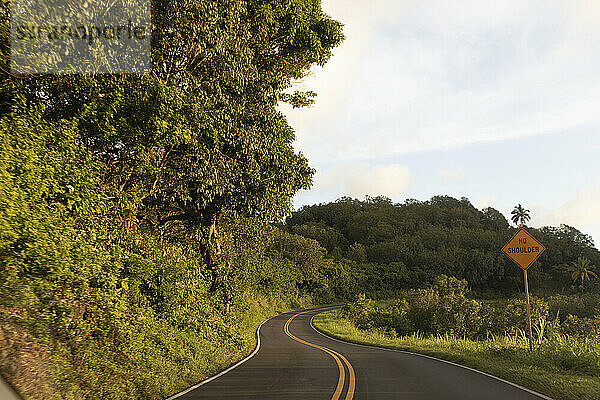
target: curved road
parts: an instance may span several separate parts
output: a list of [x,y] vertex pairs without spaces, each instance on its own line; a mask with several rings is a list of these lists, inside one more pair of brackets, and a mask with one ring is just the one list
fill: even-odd
[[260,329],[261,345],[257,354],[233,370],[176,398],[179,399],[245,399],[268,400],[273,399],[374,400],[378,399],[431,400],[536,400],[544,398],[486,375],[437,360],[417,355],[349,344],[331,339],[315,331],[310,324],[312,316],[331,308],[324,307],[281,314],[267,321]]

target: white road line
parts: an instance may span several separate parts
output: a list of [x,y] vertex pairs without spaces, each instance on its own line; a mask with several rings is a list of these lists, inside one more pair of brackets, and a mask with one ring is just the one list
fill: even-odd
[[367,345],[349,342],[338,339],[324,333],[315,328],[313,321],[314,317],[319,314],[315,314],[310,320],[310,325],[313,330],[319,334],[331,340],[345,344],[355,346],[400,353],[408,354],[422,357],[445,363],[471,371],[478,373],[520,389],[545,400],[555,400],[547,396],[501,378],[479,370],[452,362],[427,355],[407,351],[392,349],[371,345]]

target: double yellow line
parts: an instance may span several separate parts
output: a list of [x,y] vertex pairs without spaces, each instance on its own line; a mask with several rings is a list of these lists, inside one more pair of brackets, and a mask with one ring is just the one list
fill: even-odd
[[345,380],[345,370],[342,361],[348,369],[349,379],[348,377],[349,385],[345,400],[352,400],[354,395],[355,387],[355,375],[353,367],[347,359],[342,355],[331,349],[308,342],[293,335],[289,330],[290,323],[298,316],[309,312],[313,310],[309,310],[307,311],[299,312],[291,317],[286,323],[284,327],[284,333],[291,338],[296,341],[314,348],[316,348],[325,352],[333,357],[337,364],[339,369],[339,376],[338,383],[331,399],[332,400],[337,400],[340,398],[343,388]]

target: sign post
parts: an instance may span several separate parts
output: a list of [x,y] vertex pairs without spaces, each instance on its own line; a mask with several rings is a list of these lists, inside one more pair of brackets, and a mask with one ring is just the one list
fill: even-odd
[[531,352],[533,349],[532,332],[531,315],[529,295],[527,273],[528,269],[545,250],[545,247],[540,243],[523,228],[520,228],[504,247],[502,248],[502,252],[506,255],[524,271],[524,278],[526,302],[526,309],[528,321],[529,346]]
[[534,350],[533,349],[532,334],[532,329],[531,314],[530,307],[529,294],[528,287],[527,270],[523,270],[524,274],[525,291],[526,297],[526,310],[528,321],[529,344],[530,351]]

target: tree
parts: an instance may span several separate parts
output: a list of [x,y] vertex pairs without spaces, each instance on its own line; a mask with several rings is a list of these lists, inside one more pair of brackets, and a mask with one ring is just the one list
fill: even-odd
[[595,266],[590,264],[590,260],[584,257],[578,257],[577,261],[573,261],[571,264],[572,273],[571,276],[573,283],[580,279],[582,289],[584,286],[584,281],[587,280],[589,281],[591,277],[598,278],[598,275],[589,268],[595,268]]
[[274,240],[268,251],[292,262],[298,270],[299,286],[304,289],[314,289],[319,279],[321,270],[325,261],[326,250],[320,246],[316,240],[303,237],[299,235],[289,233],[276,228],[273,234]]
[[512,215],[511,219],[514,224],[520,227],[524,227],[526,222],[530,219],[529,210],[523,208],[521,204],[517,204],[511,213]]
[[494,229],[499,231],[505,229],[509,227],[509,225],[504,215],[497,210],[491,207],[488,207],[481,210],[485,217],[484,222],[489,228]]
[[329,252],[333,251],[334,248],[344,249],[348,247],[347,239],[336,229],[326,225],[323,221],[316,223],[305,223],[301,225],[292,226],[292,232],[303,236],[309,238],[315,239]]
[[[361,200],[346,198],[331,203],[306,206],[291,215],[286,221],[286,230],[317,239],[329,250],[328,256],[338,260],[342,258],[348,260],[348,269],[356,280],[355,284],[358,289],[367,292],[375,287],[392,289],[407,284],[422,285],[443,274],[466,280],[473,290],[495,291],[508,293],[521,286],[520,270],[512,267],[499,251],[511,235],[510,221],[494,208],[476,209],[467,199],[457,199],[447,196],[436,196],[427,202],[407,201],[402,204],[390,204],[387,200],[377,201],[372,198]],[[565,264],[565,270],[558,270],[559,266],[580,256],[588,258],[592,264],[600,265],[600,253],[594,246],[591,238],[572,227],[564,226],[558,228],[546,227],[534,230],[533,234],[547,248],[531,276],[539,286],[549,290],[567,289],[570,284],[571,269]],[[393,278],[397,270],[388,266],[393,263],[399,263],[405,266],[407,273],[401,278]],[[343,247],[341,243],[360,243],[366,252],[367,262],[355,262],[364,259],[358,245]],[[592,291],[595,280],[585,288]],[[378,280],[380,276],[384,280],[382,285]]]
[[180,2],[173,0],[152,0],[152,72],[148,74],[97,75],[91,74],[14,76],[9,73],[8,29],[0,31],[0,113],[6,113],[17,100],[24,98],[31,107],[44,106],[44,119],[50,121],[77,120],[77,143],[94,154],[107,166],[98,185],[110,201],[106,222],[128,219],[128,223],[161,232],[183,232],[187,241],[193,241],[216,281],[223,258],[221,248],[223,214],[228,211],[269,221],[278,220],[291,211],[291,198],[300,188],[309,188],[314,171],[303,154],[293,151],[294,131],[277,107],[281,101],[297,107],[309,104],[314,93],[289,93],[292,80],[304,77],[314,64],[323,65],[343,38],[341,24],[323,13],[319,0],[260,0],[214,2],[203,0]]
[[367,256],[365,247],[361,244],[359,243],[353,243],[349,248],[347,254],[347,258],[358,263],[363,263],[367,261]]

